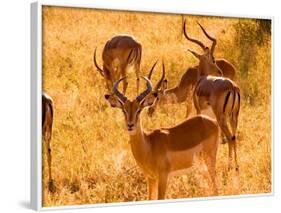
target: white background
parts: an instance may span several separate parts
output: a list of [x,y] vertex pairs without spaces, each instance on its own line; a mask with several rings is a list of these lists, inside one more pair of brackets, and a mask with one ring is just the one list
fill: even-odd
[[[0,13],[0,113],[0,212],[25,212],[30,211],[30,170],[30,3],[33,1],[15,0],[1,1]],[[121,211],[125,212],[164,211],[169,212],[182,210],[190,212],[206,212],[213,211],[230,213],[239,211],[272,212],[276,212],[277,208],[281,206],[280,167],[280,130],[278,134],[280,122],[280,90],[281,54],[280,50],[281,28],[280,24],[281,18],[279,0],[265,0],[186,0],[182,1],[176,0],[144,0],[140,1],[120,0],[111,0],[87,1],[75,0],[80,3],[98,3],[107,6],[123,6],[130,5],[138,9],[146,8],[181,12],[218,13],[227,15],[256,16],[274,16],[275,20],[274,27],[274,52],[275,56],[274,65],[275,70],[274,75],[274,88],[275,110],[274,117],[275,135],[274,133],[275,144],[274,148],[275,154],[275,195],[271,197],[263,197],[206,201],[186,202],[177,203],[115,207],[75,210],[76,212],[102,212]],[[75,2],[75,1],[68,0],[67,2]],[[69,210],[66,212],[72,212],[73,210]]]

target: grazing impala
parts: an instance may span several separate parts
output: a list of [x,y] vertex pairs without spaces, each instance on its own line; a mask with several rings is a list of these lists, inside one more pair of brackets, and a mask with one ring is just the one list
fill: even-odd
[[158,94],[152,91],[152,86],[150,81],[146,77],[142,77],[146,82],[146,90],[140,94],[132,101],[128,100],[125,95],[118,91],[118,85],[124,78],[120,79],[114,84],[113,89],[114,94],[105,95],[105,97],[112,107],[120,108],[124,114],[126,126],[130,137],[131,150],[136,161],[148,178],[148,189],[149,199],[164,199],[169,176],[182,174],[194,164],[194,158],[198,153],[202,153],[211,178],[212,188],[217,195],[216,176],[216,157],[219,138],[219,128],[216,121],[203,115],[198,115],[186,120],[175,126],[168,128],[164,128],[154,129],[150,131],[146,131],[142,129],[140,114],[144,108],[152,105],[157,98]]
[[[142,48],[141,44],[136,41],[133,37],[126,35],[118,35],[107,41],[104,47],[102,55],[103,63],[103,68],[101,69],[97,63],[96,58],[96,48],[94,52],[94,63],[96,67],[99,72],[105,79],[108,92],[112,92],[113,83],[121,77],[125,77],[127,72],[128,68],[133,67],[136,73],[137,83],[137,92],[139,89],[139,76],[140,64],[141,60]],[[125,95],[128,83],[127,80],[124,80],[123,85],[123,92]]]
[[[193,66],[195,67],[188,68],[186,72],[182,76],[177,86],[165,90],[159,98],[159,102],[148,109],[148,115],[151,117],[154,113],[158,105],[162,105],[180,103],[186,102],[186,117],[188,117],[191,111],[193,90],[198,80],[198,66]],[[220,73],[212,73],[215,75],[223,76],[228,78],[233,79],[235,75],[235,68],[231,63],[224,59],[216,59],[215,62],[220,69]],[[186,32],[186,20],[183,23],[183,32],[186,39],[190,41],[199,45],[204,51],[207,47],[200,41],[190,37],[188,35]],[[216,44],[216,39],[211,37],[202,26],[198,22],[198,24],[207,38],[213,41],[211,48],[211,56],[214,61],[214,51]]]
[[52,131],[53,121],[53,113],[54,111],[53,106],[53,102],[52,98],[45,93],[43,93],[42,96],[42,133],[43,139],[46,144],[47,148],[47,159],[48,163],[49,179],[48,185],[49,191],[53,192],[55,191],[55,187],[54,182],[52,178],[52,168],[51,170],[52,165],[52,161],[51,144]]
[[[229,169],[231,168],[232,158],[232,150],[234,150],[235,163],[235,167],[238,172],[237,154],[236,149],[236,133],[239,113],[240,107],[240,91],[238,86],[234,82],[227,78],[221,77],[210,76],[209,73],[213,71],[219,71],[220,69],[217,65],[212,59],[210,50],[206,47],[204,54],[200,55],[193,51],[189,50],[199,61],[198,72],[198,81],[193,94],[193,99],[194,105],[198,115],[203,110],[210,106],[212,109],[215,115],[219,125],[222,131],[225,135],[228,141],[229,149]],[[229,121],[232,132],[230,130],[228,126]]]

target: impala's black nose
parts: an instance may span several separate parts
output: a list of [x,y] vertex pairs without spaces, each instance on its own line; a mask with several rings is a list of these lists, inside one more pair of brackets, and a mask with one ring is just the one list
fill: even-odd
[[134,124],[127,124],[129,130],[131,130],[133,128]]

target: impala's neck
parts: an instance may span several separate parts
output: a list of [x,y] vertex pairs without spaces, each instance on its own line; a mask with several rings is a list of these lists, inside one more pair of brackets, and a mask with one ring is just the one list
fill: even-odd
[[147,141],[147,137],[143,131],[140,119],[138,119],[136,130],[134,133],[135,134],[130,134],[130,139],[131,149],[136,160],[139,165],[144,169],[150,169],[145,166],[149,164],[145,162],[148,162],[150,159],[151,154],[150,156],[151,151],[149,142]]
[[173,104],[178,102],[178,86],[173,88],[167,89],[165,90],[165,94],[161,97],[160,102],[160,104]]
[[201,77],[209,75],[209,69],[206,63],[204,63],[200,61],[198,68],[198,79]]
[[168,89],[165,91],[165,95],[163,95],[160,101],[161,104],[172,104],[185,102],[188,94],[188,88],[192,86],[191,84],[186,84],[188,85],[182,85],[174,87],[175,88]]

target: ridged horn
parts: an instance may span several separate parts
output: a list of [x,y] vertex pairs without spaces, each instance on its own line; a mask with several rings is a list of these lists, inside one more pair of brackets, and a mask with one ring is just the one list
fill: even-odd
[[186,39],[194,43],[195,43],[200,46],[203,50],[204,51],[206,47],[203,43],[198,40],[192,38],[187,35],[186,28],[186,20],[184,20],[183,29],[184,35]]
[[114,83],[113,87],[113,91],[116,96],[124,103],[127,101],[127,97],[120,92],[119,93],[118,87],[119,83],[125,79],[127,77],[124,77],[120,79]]
[[144,90],[146,91],[144,91],[136,97],[136,99],[139,103],[140,102],[152,91],[152,86],[150,80],[146,77],[141,76],[146,82],[146,87],[148,87]]

